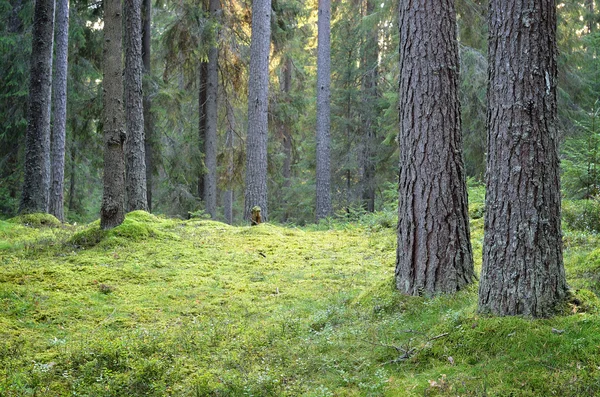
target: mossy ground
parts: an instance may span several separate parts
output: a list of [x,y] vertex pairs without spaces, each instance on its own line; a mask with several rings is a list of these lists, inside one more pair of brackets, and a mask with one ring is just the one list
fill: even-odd
[[[596,294],[600,289],[600,253],[596,236],[588,233],[565,233],[568,282],[578,291],[562,316],[544,320],[482,317],[476,313],[477,285],[455,295],[432,298],[399,296],[393,289],[396,232],[387,216],[375,216],[357,224],[324,224],[302,229],[263,224],[256,227],[234,227],[206,220],[173,221],[138,212],[129,215],[123,225],[109,232],[101,231],[96,223],[83,227],[28,226],[18,222],[0,222],[0,396],[402,396],[494,396],[583,396],[600,394],[600,322]],[[472,236],[478,271],[481,265],[482,219],[472,220]]]

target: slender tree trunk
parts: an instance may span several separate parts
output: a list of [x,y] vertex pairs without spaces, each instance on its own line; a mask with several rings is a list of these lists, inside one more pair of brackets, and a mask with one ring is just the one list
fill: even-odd
[[73,135],[71,142],[70,155],[70,169],[69,192],[69,196],[68,207],[69,211],[73,211],[75,208],[75,203],[74,199],[75,195],[76,177],[76,163],[77,155],[76,144],[76,140]]
[[227,188],[224,194],[223,204],[225,221],[229,224],[233,224],[233,200],[234,202],[233,180],[235,168],[234,168],[235,124],[235,119],[233,111],[233,108],[229,102],[227,102],[227,117],[228,125],[226,137],[226,147],[227,169],[226,177],[227,176],[226,184]]
[[[292,123],[287,114],[285,114],[279,126],[280,136],[282,141],[283,155],[284,155],[283,162],[282,177],[283,175],[283,190],[284,196],[288,196],[291,185],[292,147]],[[284,56],[285,58],[283,62],[281,74],[280,87],[283,99],[286,103],[290,104],[290,97],[292,78],[292,60],[290,56]],[[287,200],[284,199],[283,206],[285,209],[282,221],[287,221],[289,217],[289,212]]]
[[126,160],[127,158],[126,173],[127,211],[142,210],[147,210],[145,148],[142,81],[143,72],[142,47],[142,0],[125,0],[125,20],[126,31],[125,40],[126,44],[125,53],[125,104],[127,137],[125,144]]
[[67,115],[67,87],[68,53],[69,11],[69,0],[58,0],[56,12],[56,31],[55,35],[56,47],[56,55],[55,72],[53,82],[54,110],[54,120],[51,141],[51,179],[49,203],[49,213],[53,215],[61,221],[64,221],[64,180],[65,158],[66,119]]
[[145,77],[143,81],[143,90],[144,94],[143,99],[144,138],[145,167],[146,173],[146,186],[147,208],[150,213],[152,210],[153,165],[153,160],[154,146],[153,142],[154,136],[153,129],[154,127],[151,108],[152,108],[151,85],[151,32],[152,10],[152,4],[151,0],[143,0],[142,31],[142,55],[143,69]]
[[[362,178],[361,185],[362,195],[362,205],[365,210],[369,212],[373,212],[375,208],[375,174],[376,166],[375,162],[376,150],[376,113],[377,89],[378,67],[378,29],[376,28],[368,32],[364,45],[363,57],[364,69],[362,89],[363,91],[363,117],[364,127],[363,149],[361,154]],[[374,13],[374,2],[371,0],[366,0],[366,12],[368,17]]]
[[101,210],[101,229],[111,229],[121,224],[124,219],[125,179],[125,163],[123,146],[126,136],[124,129],[123,95],[122,62],[122,5],[121,0],[104,0],[104,67],[103,80],[104,160],[104,174],[103,181],[104,189]]
[[32,44],[31,69],[29,90],[28,121],[26,136],[26,142],[24,176],[24,181],[19,211],[20,213],[47,212],[49,201],[50,173],[50,118],[52,75],[52,66],[54,27],[54,0],[36,0],[35,5]]
[[[218,37],[218,31],[215,31],[214,44],[209,50],[208,55],[206,96],[206,130],[205,153],[205,164],[207,172],[205,175],[204,186],[204,197],[206,212],[214,219],[216,218],[217,202],[217,142],[218,102],[218,49],[217,45]],[[218,25],[218,21],[221,7],[220,0],[210,0],[209,10],[213,19],[213,23]]]
[[484,313],[545,317],[553,314],[567,292],[562,254],[558,147],[556,87],[557,83],[556,10],[554,0],[535,0],[526,4],[515,0],[491,0],[489,8],[489,73],[487,127],[488,131],[487,184],[483,262],[479,293],[479,310]]
[[199,166],[198,183],[198,198],[204,199],[205,174],[206,174],[205,157],[206,127],[207,84],[208,66],[207,62],[201,62],[199,66],[199,123],[198,129],[199,133],[199,151],[201,155],[201,158]]
[[410,295],[452,293],[462,289],[474,279],[474,272],[468,220],[466,183],[462,159],[460,112],[458,93],[459,64],[454,0],[419,0],[411,2],[400,2],[400,132],[399,137],[400,153],[398,248],[396,266],[396,286],[402,292]]
[[317,114],[316,137],[316,215],[317,221],[332,214],[331,192],[330,183],[331,178],[330,171],[330,31],[331,9],[330,0],[319,0],[318,19],[318,38],[317,61]]
[[248,106],[248,124],[246,148],[246,175],[244,219],[251,220],[253,207],[260,207],[263,221],[268,220],[267,195],[267,153],[268,131],[268,97],[271,11],[271,0],[254,0],[252,4],[252,32],[250,54]]

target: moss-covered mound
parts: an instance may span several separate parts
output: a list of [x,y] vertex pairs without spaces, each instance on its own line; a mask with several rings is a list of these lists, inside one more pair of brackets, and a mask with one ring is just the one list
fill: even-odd
[[57,227],[61,226],[61,222],[57,218],[52,215],[43,213],[33,213],[31,214],[25,214],[9,219],[8,222],[32,227]]

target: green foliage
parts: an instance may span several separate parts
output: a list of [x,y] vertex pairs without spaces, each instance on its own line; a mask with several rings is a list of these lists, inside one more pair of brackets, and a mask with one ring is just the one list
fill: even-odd
[[34,213],[28,214],[20,215],[16,217],[9,219],[8,222],[27,226],[36,227],[58,227],[62,224],[57,218],[52,215],[48,214],[40,213]]
[[562,217],[565,226],[570,229],[591,232],[600,232],[600,202],[596,199],[592,199],[588,200],[563,200],[562,207]]

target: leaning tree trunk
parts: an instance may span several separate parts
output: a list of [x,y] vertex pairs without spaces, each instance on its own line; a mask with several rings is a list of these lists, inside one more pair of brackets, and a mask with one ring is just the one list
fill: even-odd
[[53,215],[60,220],[64,222],[64,191],[65,157],[66,120],[67,112],[67,86],[68,52],[69,10],[69,0],[58,0],[56,12],[56,32],[55,36],[56,46],[56,54],[55,71],[53,83],[54,120],[51,141],[51,178],[49,202],[49,213]]
[[125,68],[125,104],[127,137],[125,147],[127,163],[126,170],[127,211],[142,210],[147,210],[147,192],[144,126],[142,80],[143,73],[142,52],[142,0],[125,0],[126,31]]
[[332,214],[331,192],[330,183],[331,178],[330,171],[330,31],[331,9],[330,0],[319,0],[318,19],[317,71],[317,109],[316,132],[316,217],[317,221]]
[[246,175],[244,219],[251,221],[253,207],[260,207],[262,214],[263,221],[268,220],[267,197],[267,176],[268,110],[268,93],[269,71],[271,0],[254,0],[252,4],[252,32],[250,54],[248,105],[248,123],[246,149]]
[[489,74],[487,127],[488,131],[487,184],[483,262],[479,293],[479,311],[501,315],[520,315],[543,317],[553,314],[558,304],[565,298],[567,290],[562,254],[558,146],[556,90],[557,80],[556,9],[554,0],[534,0],[527,4],[514,0],[491,0],[489,10]]
[[21,213],[41,212],[46,213],[48,209],[50,180],[50,116],[52,77],[52,66],[54,26],[54,0],[37,0],[35,4],[32,43],[31,67],[29,91],[28,120],[26,135],[26,142],[24,176],[24,181],[19,211]]
[[104,153],[104,171],[103,182],[104,188],[101,209],[101,228],[106,230],[120,225],[124,219],[125,173],[125,163],[123,146],[125,139],[123,106],[122,102],[123,94],[122,63],[122,20],[121,16],[122,10],[121,0],[104,0],[104,44],[103,103]]
[[401,2],[400,13],[400,162],[398,243],[396,267],[396,286],[403,293],[412,295],[450,293],[460,290],[473,280],[474,274],[468,219],[466,183],[463,166],[458,89],[459,68],[454,0],[419,0],[411,2]]
[[145,166],[146,172],[146,185],[147,207],[148,211],[152,212],[153,160],[154,147],[153,142],[154,137],[153,128],[154,127],[151,109],[152,104],[151,89],[151,31],[152,9],[152,4],[151,0],[143,0],[142,31],[142,59],[145,78],[143,82],[143,90],[144,94],[143,99],[144,137]]
[[[208,54],[206,97],[206,138],[204,147],[205,151],[205,162],[206,172],[204,179],[204,199],[206,212],[214,219],[216,218],[217,202],[217,142],[218,102],[218,49],[217,45],[218,37],[218,29],[212,29],[215,35],[214,40],[214,45],[209,49]],[[210,0],[209,9],[214,24],[218,26],[218,19],[220,11],[220,0]]]

